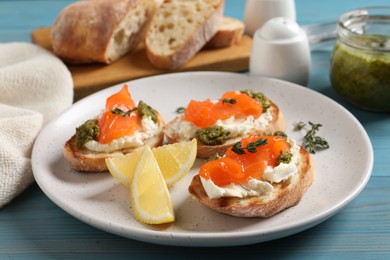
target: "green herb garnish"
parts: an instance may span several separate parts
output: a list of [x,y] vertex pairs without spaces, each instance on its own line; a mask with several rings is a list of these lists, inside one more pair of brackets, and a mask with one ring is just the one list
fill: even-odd
[[237,100],[233,98],[229,99],[225,98],[219,100],[223,103],[221,104],[227,104],[229,106],[232,104],[236,104],[237,102]]
[[179,107],[176,109],[176,113],[180,113],[178,114],[184,113],[185,109],[185,107]]
[[267,140],[265,139],[259,138],[257,141],[249,143],[246,147],[242,147],[242,143],[240,142],[235,143],[232,148],[232,151],[240,155],[246,154],[245,150],[251,153],[256,153],[257,151],[256,147],[259,147],[264,145],[267,144]]
[[112,112],[110,113],[117,114],[124,117],[132,115],[130,114],[138,109],[136,108],[138,107],[134,107],[134,108],[129,110],[125,112],[119,108],[116,108],[110,111]]
[[305,128],[306,125],[307,124],[301,121],[300,121],[296,123],[294,123],[294,131],[299,131]]
[[[318,149],[325,149],[329,148],[329,145],[325,138],[316,135],[322,125],[320,124],[315,124],[309,121],[310,122],[308,122],[311,127],[311,129],[309,129],[304,137],[303,144],[302,144],[305,149],[310,153],[314,154]],[[294,130],[297,131],[304,129],[305,129],[306,125],[306,124],[302,122],[299,122],[294,125]]]

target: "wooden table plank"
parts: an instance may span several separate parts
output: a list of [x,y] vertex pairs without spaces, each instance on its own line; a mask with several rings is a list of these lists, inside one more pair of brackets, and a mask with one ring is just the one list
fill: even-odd
[[343,210],[326,221],[312,228],[297,234],[284,238],[259,244],[227,248],[194,248],[172,247],[150,244],[124,238],[96,229],[74,218],[58,207],[46,197],[36,184],[31,187],[11,204],[2,209],[0,216],[0,257],[15,256],[41,257],[45,255],[55,257],[85,254],[91,257],[118,256],[137,254],[144,257],[157,256],[191,256],[195,251],[197,257],[206,256],[212,253],[223,255],[234,255],[242,257],[249,257],[255,253],[259,253],[263,257],[285,257],[288,251],[288,257],[336,257],[341,255],[350,258],[362,258],[366,257],[380,259],[390,255],[390,201],[387,196],[383,196],[383,191],[390,190],[390,177],[384,176],[371,178],[365,190]]
[[[390,118],[388,114],[380,114],[363,111],[346,104],[331,88],[329,80],[329,62],[331,53],[327,50],[312,52],[312,69],[309,87],[335,100],[348,109],[364,125],[373,145],[375,158],[372,176],[363,192],[343,210],[328,220],[308,230],[292,236],[259,244],[239,247],[221,248],[193,248],[169,247],[144,243],[110,234],[92,227],[72,217],[48,199],[35,183],[10,204],[0,210],[0,259],[49,259],[68,258],[99,259],[128,258],[179,258],[198,259],[204,257],[232,257],[241,258],[266,257],[296,259],[326,259],[330,258],[343,259],[390,259]],[[0,0],[0,42],[21,41],[29,41],[31,30],[41,26],[49,26],[59,10],[72,0],[42,0],[6,1]],[[372,5],[389,5],[388,0],[346,0],[340,1],[334,0],[322,1],[301,0],[296,1],[298,20],[300,24],[315,23],[336,19],[343,11],[358,7]],[[244,10],[244,1],[226,0],[226,14],[242,19]]]

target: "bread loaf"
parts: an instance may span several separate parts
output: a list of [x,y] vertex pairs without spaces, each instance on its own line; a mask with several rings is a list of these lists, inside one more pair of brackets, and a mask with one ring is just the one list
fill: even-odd
[[56,19],[51,29],[51,41],[53,50],[56,55],[66,62],[77,64],[97,62],[108,64],[115,61],[136,47],[145,34],[149,24],[158,7],[161,0],[86,0],[84,1],[78,1],[68,6],[62,10]]
[[161,6],[154,17],[146,36],[146,52],[149,59],[152,64],[159,68],[171,70],[179,68],[186,64],[212,37],[218,30],[223,14],[224,0],[189,0],[185,1],[179,0],[166,0]]

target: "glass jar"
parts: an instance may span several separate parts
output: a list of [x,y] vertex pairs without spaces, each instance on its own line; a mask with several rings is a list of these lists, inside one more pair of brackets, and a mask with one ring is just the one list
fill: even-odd
[[340,16],[337,29],[337,40],[333,52],[331,62],[331,71],[330,76],[332,85],[336,92],[348,102],[361,108],[373,111],[390,112],[390,7],[370,7],[348,12]]

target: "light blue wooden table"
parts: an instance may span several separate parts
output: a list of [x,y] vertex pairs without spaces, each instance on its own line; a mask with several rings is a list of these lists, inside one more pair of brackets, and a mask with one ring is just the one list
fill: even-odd
[[[114,257],[133,258],[179,258],[226,257],[226,256],[250,259],[270,257],[287,258],[302,258],[317,259],[321,258],[390,259],[390,114],[371,113],[354,108],[343,102],[332,89],[329,82],[329,66],[330,52],[326,50],[312,53],[312,69],[309,87],[330,97],[343,105],[356,116],[368,133],[374,148],[375,160],[372,175],[367,185],[360,195],[339,213],[326,221],[306,231],[284,238],[272,241],[248,246],[225,248],[192,248],[170,247],[139,242],[110,234],[94,228],[72,217],[57,206],[34,184],[12,202],[0,211],[0,259],[53,259],[72,257],[102,259]],[[30,41],[30,32],[38,27],[50,26],[60,10],[73,1],[67,0],[0,0],[0,42]],[[324,1],[296,0],[298,21],[301,25],[336,20],[340,14],[348,10],[369,5],[390,5],[389,0],[330,0]],[[225,14],[243,19],[245,1],[239,0],[227,0]]]

